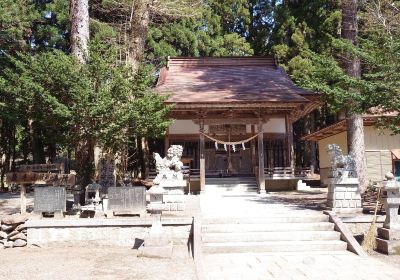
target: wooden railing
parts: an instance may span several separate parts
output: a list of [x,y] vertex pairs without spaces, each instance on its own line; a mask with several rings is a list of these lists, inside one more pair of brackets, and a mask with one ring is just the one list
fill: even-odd
[[275,179],[284,178],[304,178],[311,174],[311,169],[309,168],[297,168],[293,169],[290,167],[276,167],[272,168],[264,168],[264,173],[266,178],[277,178]]

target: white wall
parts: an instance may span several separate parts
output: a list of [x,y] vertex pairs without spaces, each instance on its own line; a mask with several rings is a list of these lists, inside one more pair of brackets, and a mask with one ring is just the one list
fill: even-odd
[[378,130],[376,127],[372,126],[364,126],[364,130],[365,138],[364,136],[366,150],[384,150],[399,149],[400,147],[400,135],[396,135],[394,136],[390,135],[390,131],[386,130]]
[[348,153],[347,144],[347,137],[346,132],[342,132],[342,133],[337,134],[318,141],[319,154],[320,168],[324,168],[329,167],[329,158],[326,149],[328,144],[335,144],[339,145],[342,150],[343,153],[346,154]]
[[198,134],[199,132],[199,125],[194,123],[192,120],[174,120],[174,122],[170,125],[169,130],[169,134]]
[[284,118],[270,118],[267,123],[263,124],[263,127],[264,133],[286,133],[286,129],[285,120]]

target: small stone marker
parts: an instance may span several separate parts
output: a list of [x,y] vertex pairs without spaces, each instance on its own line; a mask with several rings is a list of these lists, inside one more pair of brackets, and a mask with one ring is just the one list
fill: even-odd
[[49,212],[66,212],[66,191],[65,187],[35,187],[34,196],[34,212],[38,213]]
[[134,214],[144,215],[146,212],[146,188],[143,186],[136,186],[134,187],[110,187],[108,190],[108,214],[112,215],[113,213]]

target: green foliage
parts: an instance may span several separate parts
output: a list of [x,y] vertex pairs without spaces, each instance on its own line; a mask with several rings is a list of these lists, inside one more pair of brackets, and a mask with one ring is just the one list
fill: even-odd
[[[147,43],[148,48],[147,59],[156,64],[163,63],[166,56],[209,56],[252,55],[253,51],[250,45],[245,38],[236,33],[235,25],[238,14],[248,14],[243,7],[238,3],[234,4],[235,0],[225,4],[226,1],[209,1],[209,4],[203,5],[200,17],[192,18],[173,19],[165,18],[160,22],[157,22],[152,25],[149,32]],[[231,6],[236,8],[231,10]]]
[[30,3],[32,1],[22,0],[2,0],[0,3],[0,50],[4,52],[9,52],[11,51],[25,49],[26,47],[26,38],[30,32],[30,28],[33,20],[37,20],[40,16],[38,12],[34,9],[34,5]]
[[118,55],[121,46],[116,43],[117,31],[110,25],[92,18],[90,25],[90,59],[86,65],[81,65],[67,52],[69,48],[68,35],[69,15],[68,1],[55,0],[53,1],[34,1],[29,5],[23,1],[16,2],[8,1],[2,2],[6,12],[0,15],[1,25],[7,27],[0,31],[0,104],[0,154],[11,153],[14,147],[18,158],[21,152],[25,156],[32,152],[33,147],[31,143],[33,137],[39,138],[45,147],[54,146],[63,151],[73,150],[79,141],[94,140],[107,151],[115,152],[126,146],[135,136],[157,138],[164,134],[170,122],[166,116],[169,110],[163,103],[164,99],[150,90],[155,80],[154,68],[144,64],[133,77],[129,68],[119,62]]

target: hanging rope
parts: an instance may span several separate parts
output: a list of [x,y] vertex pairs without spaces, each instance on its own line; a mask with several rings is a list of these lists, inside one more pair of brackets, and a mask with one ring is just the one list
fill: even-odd
[[238,145],[246,143],[252,140],[258,136],[259,134],[254,135],[251,137],[247,139],[240,141],[232,142],[219,140],[208,135],[202,132],[199,132],[203,135],[213,141],[220,144],[233,146],[234,145]]

